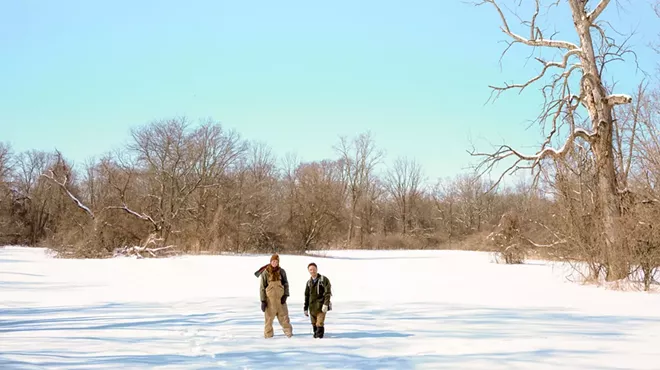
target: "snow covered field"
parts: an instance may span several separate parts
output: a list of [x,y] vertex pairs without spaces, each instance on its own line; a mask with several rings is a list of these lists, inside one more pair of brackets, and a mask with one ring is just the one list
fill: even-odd
[[[0,369],[269,369],[338,368],[361,369],[457,368],[500,369],[660,369],[660,295],[637,292],[616,292],[566,281],[569,269],[538,262],[517,266],[496,265],[489,254],[457,251],[432,251],[334,252],[325,257],[280,256],[282,267],[286,269],[290,280],[292,297],[288,300],[295,337],[286,339],[275,321],[276,338],[263,340],[263,316],[259,308],[258,281],[252,273],[268,261],[268,256],[195,256],[153,260],[120,259],[102,260],[66,260],[49,258],[43,249],[0,247]],[[305,265],[314,260],[333,283],[333,308],[326,322],[326,339],[312,339],[311,327],[302,311],[304,285],[308,277]]]

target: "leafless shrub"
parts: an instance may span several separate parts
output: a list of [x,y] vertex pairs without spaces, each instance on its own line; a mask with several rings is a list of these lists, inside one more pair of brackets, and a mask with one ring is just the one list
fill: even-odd
[[521,219],[519,215],[513,212],[507,212],[502,216],[500,221],[496,228],[487,238],[497,247],[499,257],[505,264],[521,264],[525,261],[527,250],[527,241],[522,236],[521,223]]

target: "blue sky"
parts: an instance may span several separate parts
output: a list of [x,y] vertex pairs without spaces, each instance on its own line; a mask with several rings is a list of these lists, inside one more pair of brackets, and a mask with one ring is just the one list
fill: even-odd
[[[504,140],[525,149],[543,140],[536,126],[526,131],[527,120],[535,118],[541,100],[537,89],[531,88],[521,95],[509,93],[494,104],[484,105],[490,93],[488,85],[530,78],[539,67],[525,60],[530,50],[515,48],[500,68],[499,57],[504,45],[498,17],[491,7],[476,8],[460,0],[426,1],[340,0],[329,2],[297,1],[88,1],[63,0],[55,2],[26,0],[0,2],[0,141],[10,142],[15,150],[58,148],[76,163],[120,146],[130,140],[130,129],[154,120],[184,115],[193,120],[211,117],[249,140],[266,141],[279,156],[293,151],[307,161],[331,157],[339,135],[353,136],[371,130],[378,146],[386,151],[388,162],[400,155],[418,159],[430,180],[460,173],[473,160],[466,152],[472,139],[484,150]],[[631,0],[625,8],[611,7],[604,16],[622,32],[637,31],[631,42],[638,53],[642,67],[650,71],[657,58],[645,46],[658,31],[660,22],[651,14],[647,0]],[[618,65],[610,71],[621,92],[631,92],[641,76],[630,63]],[[551,13],[562,19],[548,23],[572,40],[570,16],[564,10]]]

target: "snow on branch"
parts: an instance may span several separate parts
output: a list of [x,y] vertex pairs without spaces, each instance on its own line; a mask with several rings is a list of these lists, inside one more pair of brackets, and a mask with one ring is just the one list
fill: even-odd
[[608,105],[612,106],[617,105],[619,105],[628,104],[632,102],[632,98],[630,95],[624,94],[614,94],[607,96],[605,99]]
[[54,171],[50,170],[50,175],[46,174],[40,175],[48,179],[49,179],[59,186],[69,197],[71,199],[75,202],[77,206],[87,213],[93,220],[95,217],[94,213],[86,206],[75,196],[69,191],[67,187],[68,178],[65,174],[63,182],[58,181],[55,177]]
[[601,0],[594,9],[594,10],[588,13],[587,15],[587,19],[588,19],[590,23],[592,23],[596,20],[609,4],[611,0]]
[[117,209],[125,211],[125,212],[138,218],[145,221],[148,221],[153,224],[153,225],[156,231],[160,230],[160,226],[155,222],[153,218],[145,213],[139,213],[130,209],[126,204],[121,205],[123,206],[110,206],[106,208],[109,209]]
[[122,248],[119,248],[114,251],[114,257],[123,256],[135,256],[139,258],[145,258],[144,252],[149,254],[146,256],[157,257],[164,257],[176,252],[173,250],[177,246],[172,245],[150,248],[149,245],[157,245],[158,242],[162,242],[164,240],[161,238],[157,238],[155,234],[151,234],[147,239],[143,245],[139,246],[126,246]]
[[[592,143],[599,134],[599,125],[595,125],[590,129],[577,127],[576,121],[577,109],[581,106],[585,107],[591,114],[595,103],[592,86],[597,86],[601,84],[600,80],[591,69],[591,52],[571,42],[545,38],[537,22],[540,9],[540,0],[534,0],[535,10],[529,19],[520,21],[530,30],[528,38],[513,32],[498,0],[481,0],[476,5],[492,4],[501,18],[501,30],[512,39],[508,41],[508,47],[504,50],[503,55],[515,44],[519,43],[535,48],[553,48],[562,50],[561,60],[549,61],[539,58],[535,59],[543,65],[540,73],[523,83],[507,83],[503,87],[489,86],[492,90],[491,99],[508,90],[517,89],[521,91],[547,76],[551,69],[560,69],[549,78],[547,85],[541,89],[544,97],[544,107],[538,118],[538,122],[544,125],[550,121],[552,125],[542,145],[534,155],[524,154],[506,145],[502,145],[493,153],[482,153],[470,152],[474,156],[480,156],[484,159],[477,167],[477,171],[483,174],[492,170],[496,164],[503,161],[507,162],[506,169],[492,187],[497,187],[505,175],[514,173],[520,169],[536,170],[544,159],[551,158],[559,159],[569,152],[579,139]],[[631,100],[629,96],[616,94],[597,99],[610,106],[629,103]],[[551,143],[558,134],[562,125],[568,125],[567,136],[560,147],[552,147]],[[609,1],[601,0],[589,15],[594,21],[608,5]],[[582,74],[578,94],[573,93],[570,85],[574,72]],[[580,7],[584,10],[586,0],[571,0],[571,8]],[[588,22],[586,10],[582,13],[582,21]],[[540,174],[540,169],[535,176],[535,182]]]
[[507,20],[502,10],[495,0],[484,0],[476,5],[480,6],[486,3],[492,4],[496,9],[499,14],[502,21],[502,31],[514,40],[514,42],[521,43],[529,46],[538,47],[543,47],[556,48],[570,50],[580,49],[576,44],[566,41],[547,39],[543,38],[542,32],[535,24],[536,17],[539,13],[540,5],[539,0],[535,0],[535,7],[536,5],[535,13],[530,24],[530,38],[526,38],[511,31]]
[[[550,69],[557,68],[564,71],[554,77],[553,81],[549,86],[554,90],[556,86],[566,90],[572,73],[577,70],[584,70],[581,61],[585,55],[583,50],[574,43],[544,38],[542,31],[537,25],[536,20],[540,10],[540,0],[535,0],[535,11],[530,20],[521,22],[529,26],[529,38],[523,37],[511,31],[509,24],[501,8],[495,0],[483,0],[478,5],[489,3],[493,5],[499,14],[502,21],[501,30],[513,40],[508,42],[508,47],[502,52],[502,58],[513,45],[519,43],[536,48],[537,47],[557,48],[565,51],[560,61],[547,61],[540,58],[534,58],[543,65],[542,71],[535,76],[523,83],[507,84],[503,86],[489,86],[493,91],[491,98],[497,98],[502,92],[513,89],[518,89],[522,92],[524,89],[545,77],[547,73]],[[570,61],[572,57],[576,57],[581,60],[571,63]],[[567,95],[565,91],[562,95]]]
[[162,251],[170,250],[176,246],[168,246],[156,248],[149,248],[141,246],[126,246],[126,247],[115,250],[113,257],[122,256],[135,256],[139,258],[144,258],[143,253],[148,253],[152,257],[160,257]]
[[[580,137],[586,140],[592,140],[596,135],[596,133],[592,133],[580,128],[575,128],[566,139],[561,147],[558,149],[551,147],[545,147],[533,155],[524,154],[507,145],[502,145],[493,153],[486,153],[473,151],[469,152],[472,156],[483,157],[484,159],[477,167],[477,171],[482,175],[492,171],[496,164],[504,160],[511,159],[515,161],[506,169],[493,184],[489,190],[490,191],[497,187],[504,177],[508,174],[512,174],[521,169],[529,169],[536,170],[543,160],[549,158],[553,158],[558,159],[563,157],[573,146],[576,138]],[[539,170],[536,176],[540,174]]]

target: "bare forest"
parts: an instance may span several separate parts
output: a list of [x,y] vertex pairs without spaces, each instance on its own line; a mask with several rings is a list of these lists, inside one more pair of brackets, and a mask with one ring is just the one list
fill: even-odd
[[378,148],[371,134],[364,133],[352,138],[338,138],[334,149],[337,157],[315,162],[302,162],[293,155],[276,156],[265,143],[248,142],[216,122],[190,123],[183,117],[151,122],[134,131],[129,144],[96,160],[74,165],[62,153],[31,151],[15,154],[7,144],[2,146],[1,244],[52,245],[62,252],[82,257],[102,257],[112,255],[117,248],[134,247],[148,249],[171,248],[179,252],[192,253],[301,251],[328,248],[436,248],[448,242],[458,242],[468,235],[489,230],[519,195],[514,192],[487,193],[488,184],[475,176],[463,176],[441,181],[431,187],[424,185],[422,168],[413,159],[399,158],[386,167],[384,152]]
[[[105,258],[120,253],[146,257],[182,253],[205,253],[300,252],[330,248],[395,249],[454,248],[499,251],[506,263],[520,263],[531,256],[587,262],[590,279],[638,278],[648,289],[660,264],[660,91],[655,71],[649,71],[633,93],[617,91],[615,81],[630,77],[608,75],[608,63],[636,58],[625,39],[599,18],[617,2],[567,0],[575,29],[564,41],[543,33],[554,25],[541,25],[537,17],[555,3],[536,0],[529,17],[494,0],[486,0],[474,11],[487,11],[501,21],[502,37],[512,46],[540,53],[535,62],[541,65],[536,74],[532,68],[519,82],[492,87],[495,96],[520,91],[542,94],[546,102],[536,121],[545,133],[535,153],[525,153],[504,144],[491,151],[475,150],[465,158],[475,161],[475,171],[430,182],[414,158],[389,158],[369,132],[337,138],[334,157],[309,163],[287,153],[273,153],[266,143],[250,142],[215,121],[193,122],[184,117],[156,119],[131,132],[128,145],[84,163],[71,163],[65,153],[37,151],[15,152],[8,143],[0,143],[0,244],[46,245],[69,257]],[[524,170],[532,174],[529,182],[503,187],[500,176]]]

